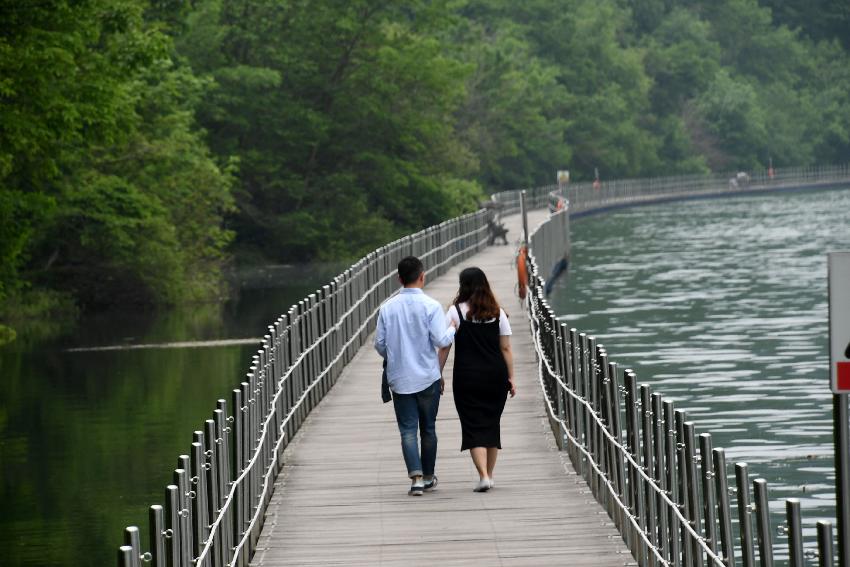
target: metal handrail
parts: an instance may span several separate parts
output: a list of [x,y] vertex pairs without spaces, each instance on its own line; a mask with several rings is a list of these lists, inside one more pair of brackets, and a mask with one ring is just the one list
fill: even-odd
[[269,327],[244,382],[232,392],[232,413],[228,415],[226,400],[219,400],[212,419],[206,422],[204,431],[196,431],[190,454],[179,457],[173,485],[166,486],[166,505],[150,507],[149,551],[142,553],[138,527],[132,526],[125,529],[125,545],[119,548],[119,565],[138,567],[145,561],[157,566],[246,566],[257,544],[261,522],[270,497],[272,482],[280,469],[283,451],[308,414],[330,389],[342,370],[371,333],[379,305],[396,291],[395,273],[398,260],[411,253],[421,258],[431,274],[440,274],[485,246],[487,238],[486,213],[480,210],[439,224],[395,241],[367,255],[326,285],[295,305]]
[[[700,434],[699,454],[695,442],[695,425],[686,419],[686,413],[643,384],[638,387],[636,374],[628,368],[619,373],[617,363],[609,361],[605,347],[589,336],[561,322],[546,301],[546,271],[563,256],[569,245],[569,215],[646,202],[717,194],[717,175],[709,184],[701,176],[682,186],[650,179],[632,186],[654,189],[645,193],[620,193],[615,199],[587,183],[584,195],[581,189],[538,188],[535,199],[546,189],[551,208],[559,210],[530,233],[528,241],[528,316],[538,360],[538,376],[545,398],[548,417],[560,448],[567,451],[576,471],[584,477],[597,500],[605,507],[640,566],[702,567],[706,562],[717,567],[735,567],[735,545],[732,534],[732,507],[739,509],[740,552],[743,567],[754,567],[757,546],[760,566],[774,565],[766,480],[753,479],[754,504],[750,503],[748,465],[735,463],[736,497],[730,500],[724,450],[712,447],[710,433]],[[818,557],[820,567],[833,567],[833,531],[831,522],[817,522],[817,549],[804,549],[799,499],[786,499],[787,522],[778,528],[788,539],[788,555],[791,567],[804,567],[804,557]],[[850,182],[850,168],[845,167],[801,169],[743,189],[748,192],[785,188],[811,187]],[[750,518],[756,516],[756,533],[754,538]]]
[[[621,452],[625,461],[657,494],[679,520],[691,539],[708,554],[713,554],[703,536],[697,532],[680,509],[679,504],[671,500],[668,492],[659,487],[656,479],[647,474],[645,468],[637,462],[626,446],[616,439],[599,413],[595,411],[590,402],[570,389],[559,374],[553,369],[542,347],[541,328],[546,326],[541,324],[540,314],[536,309],[536,302],[530,302],[531,316],[538,324],[532,326],[533,342],[538,358],[538,376],[542,389],[546,391],[544,375],[555,381],[560,388],[578,404],[582,405],[589,414],[591,421],[610,448]],[[544,400],[551,419],[558,423],[565,438],[582,454],[600,482],[604,482],[608,489],[608,496],[614,499],[619,508],[624,511],[626,516],[639,536],[648,547],[648,551],[654,554],[661,565],[671,565],[661,555],[662,550],[654,546],[649,537],[638,525],[639,517],[630,511],[616,490],[605,470],[594,459],[591,453],[576,437],[569,429],[567,422],[557,413],[549,396],[545,396]],[[710,555],[716,566],[722,567],[726,566],[721,557]]]
[[[596,412],[589,401],[579,396],[563,381],[563,377],[553,368],[542,347],[541,326],[540,313],[536,311],[537,306],[535,302],[530,302],[531,316],[539,323],[532,326],[533,342],[538,359],[538,375],[541,386],[546,390],[543,375],[548,375],[568,395],[578,404],[585,406],[584,410],[589,412],[590,418],[610,447],[623,453],[626,464],[634,468],[636,472],[658,495],[661,500],[670,507],[672,512],[682,522],[683,528],[697,541],[707,554],[711,552],[702,536],[696,532],[682,512],[678,504],[671,499],[668,492],[659,487],[656,479],[649,475],[644,467],[636,461],[626,445],[619,441],[609,430],[601,415]],[[544,399],[551,417],[563,428],[562,432],[568,441],[574,443],[577,449],[588,459],[588,463],[605,482],[620,505],[625,509],[618,495],[614,494],[610,480],[593,458],[587,448],[583,446],[569,429],[566,420],[562,419],[556,412],[551,398],[547,396]],[[648,536],[642,531],[639,535],[649,543]],[[726,565],[716,557],[718,567]],[[631,520],[637,517],[633,514],[627,514]],[[652,549],[654,553],[658,554],[659,549]],[[659,554],[658,558],[663,561]]]

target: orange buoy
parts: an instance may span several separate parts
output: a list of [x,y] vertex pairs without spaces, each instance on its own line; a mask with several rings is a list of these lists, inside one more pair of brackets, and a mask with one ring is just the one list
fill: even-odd
[[517,259],[518,289],[518,295],[521,300],[525,300],[527,293],[528,276],[527,267],[527,246],[525,245],[520,247]]

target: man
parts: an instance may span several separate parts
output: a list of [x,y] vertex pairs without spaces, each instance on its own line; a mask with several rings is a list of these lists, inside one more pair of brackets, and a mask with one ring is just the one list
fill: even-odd
[[[398,265],[398,278],[403,287],[398,294],[386,301],[380,308],[374,345],[379,354],[387,360],[387,378],[392,394],[393,403],[401,438],[402,452],[412,484],[408,494],[417,497],[436,486],[437,478],[434,474],[437,449],[436,418],[444,387],[436,349],[451,345],[456,328],[448,324],[440,304],[422,291],[425,281],[424,266],[418,258],[411,256],[401,260]],[[421,455],[417,436],[417,429],[421,438]]]

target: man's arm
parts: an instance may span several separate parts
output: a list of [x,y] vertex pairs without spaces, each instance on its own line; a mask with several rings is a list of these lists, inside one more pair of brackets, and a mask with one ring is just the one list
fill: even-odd
[[455,328],[454,323],[448,324],[445,316],[442,311],[442,307],[438,304],[429,311],[429,333],[432,344],[438,348],[448,347],[452,344],[455,333]]
[[379,311],[377,326],[374,342],[374,346],[377,352],[384,358],[386,358],[386,331],[382,313]]

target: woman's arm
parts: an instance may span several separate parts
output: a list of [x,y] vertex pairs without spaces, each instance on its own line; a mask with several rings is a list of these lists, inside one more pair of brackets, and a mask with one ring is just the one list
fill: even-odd
[[[443,394],[445,387],[445,381],[442,375],[452,344],[447,345],[449,346],[438,348],[438,359],[441,376],[440,381],[440,393]],[[446,313],[450,326],[457,329],[458,323],[451,315],[451,313]]]
[[516,395],[516,389],[514,380],[513,363],[513,357],[510,342],[510,335],[501,335],[499,338],[501,351],[506,363],[508,370],[510,389],[510,396],[513,397]]
[[440,393],[443,395],[445,387],[445,380],[442,375],[443,370],[448,357],[449,353],[451,349],[451,345],[438,349],[438,357],[441,376],[440,381]]

